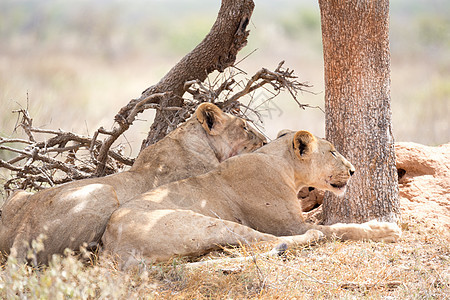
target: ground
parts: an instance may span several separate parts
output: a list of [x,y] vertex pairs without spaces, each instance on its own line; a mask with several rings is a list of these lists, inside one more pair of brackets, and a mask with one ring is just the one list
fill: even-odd
[[339,299],[364,297],[378,299],[448,299],[450,292],[450,236],[446,227],[436,223],[434,219],[418,218],[409,210],[403,210],[402,215],[403,236],[398,243],[381,243],[357,241],[329,241],[295,249],[288,250],[286,254],[279,257],[263,258],[257,255],[269,249],[261,245],[257,247],[234,249],[214,253],[201,259],[206,261],[212,257],[256,255],[254,260],[242,263],[190,268],[185,265],[186,259],[176,259],[169,263],[155,266],[143,266],[140,270],[124,273],[118,270],[112,262],[106,261],[97,262],[91,261],[86,265],[71,257],[62,260],[56,259],[49,268],[36,271],[29,267],[20,266],[10,263],[0,274],[0,297],[40,295],[46,297],[61,295],[71,295],[76,299],[96,299],[104,296],[112,299],[141,298],[175,299],[230,298],[252,298],[269,299],[304,298],[313,299],[334,298]]

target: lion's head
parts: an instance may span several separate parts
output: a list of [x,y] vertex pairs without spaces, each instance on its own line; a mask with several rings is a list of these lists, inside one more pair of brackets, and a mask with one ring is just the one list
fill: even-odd
[[243,119],[221,111],[216,105],[209,103],[203,103],[196,109],[196,118],[207,134],[210,146],[211,146],[220,162],[230,157],[243,153],[251,152],[259,148],[266,143],[265,137],[254,129],[254,128]]
[[296,182],[300,182],[302,186],[309,186],[324,190],[328,190],[337,195],[344,195],[349,180],[355,171],[354,166],[343,156],[339,153],[331,143],[323,139],[316,137],[307,131],[300,131],[296,132],[284,130],[278,134],[278,138],[287,140],[285,141],[291,144],[290,149],[294,152],[293,158],[295,162],[295,172]]

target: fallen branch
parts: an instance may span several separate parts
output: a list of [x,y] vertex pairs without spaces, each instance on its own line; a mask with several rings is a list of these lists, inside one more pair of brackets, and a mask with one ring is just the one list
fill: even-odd
[[294,75],[294,71],[289,69],[283,70],[282,67],[285,61],[281,61],[278,66],[274,71],[270,71],[264,67],[254,75],[253,75],[246,85],[244,89],[223,103],[223,107],[225,108],[245,95],[246,95],[267,84],[270,84],[277,93],[286,88],[290,93],[292,97],[297,103],[299,107],[304,109],[307,105],[300,103],[297,99],[297,95],[299,91],[304,91],[304,88],[312,87],[306,83],[301,83],[296,80],[298,78]]
[[[14,138],[9,139],[0,137],[0,150],[18,155],[7,161],[0,159],[0,167],[12,171],[12,177],[3,185],[7,192],[18,189],[40,190],[53,185],[86,178],[94,177],[99,163],[97,159],[86,158],[86,153],[90,153],[92,157],[97,157],[100,150],[104,148],[104,143],[86,136],[60,130],[43,129],[34,127],[29,112],[25,109],[20,109],[12,112],[18,113],[20,121],[18,125],[26,134],[29,140]],[[118,172],[126,165],[131,166],[135,160],[124,156],[119,151],[108,148],[107,152],[106,175]],[[42,141],[37,141],[35,133],[52,136]],[[25,145],[19,149],[18,145]]]

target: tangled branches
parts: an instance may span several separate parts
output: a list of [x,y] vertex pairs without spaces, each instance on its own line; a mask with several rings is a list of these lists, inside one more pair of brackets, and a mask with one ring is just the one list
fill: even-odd
[[[304,82],[299,82],[294,74],[294,70],[283,69],[284,61],[281,61],[274,71],[263,68],[256,72],[250,79],[242,81],[236,81],[237,75],[247,75],[244,71],[237,69],[237,73],[231,72],[228,78],[226,75],[218,76],[211,84],[208,80],[208,85],[194,80],[185,83],[185,91],[191,95],[193,99],[199,102],[209,102],[214,103],[224,111],[241,117],[250,121],[256,122],[249,114],[256,115],[261,122],[260,111],[265,104],[271,101],[283,91],[287,90],[295,102],[303,109],[311,106],[300,103],[297,97],[299,92],[307,91],[311,86]],[[256,91],[261,89],[263,90],[270,96],[261,98],[259,103],[255,103],[255,97]],[[249,101],[241,101],[244,96],[249,96]],[[236,90],[239,90],[233,94],[231,93]]]
[[[97,158],[105,143],[92,138],[65,131],[35,128],[32,124],[32,119],[27,110],[21,109],[12,112],[19,114],[20,121],[18,126],[22,128],[28,139],[8,139],[0,137],[0,150],[7,151],[15,154],[15,157],[7,161],[0,159],[0,167],[5,168],[13,172],[13,176],[3,185],[6,191],[18,189],[27,189],[40,190],[47,187],[71,181],[92,177],[100,162]],[[123,156],[119,147],[115,149],[108,149],[107,163],[105,169],[105,174],[111,174],[122,170],[124,166],[133,164],[134,160]],[[44,140],[39,141],[39,137]]]
[[[4,188],[7,192],[18,189],[39,190],[52,186],[75,180],[93,177],[99,177],[118,172],[133,164],[134,159],[123,155],[123,145],[113,146],[117,139],[133,124],[137,115],[147,109],[170,111],[177,116],[171,120],[164,120],[171,123],[169,127],[175,128],[193,114],[197,106],[204,101],[214,103],[225,111],[240,116],[252,121],[250,114],[258,116],[260,104],[273,100],[282,90],[287,90],[302,109],[309,106],[298,102],[297,94],[310,86],[306,84],[298,82],[292,70],[282,68],[284,61],[273,71],[263,68],[257,72],[247,80],[237,79],[246,73],[235,68],[226,73],[220,73],[212,82],[208,79],[204,82],[196,81],[189,81],[184,84],[185,94],[189,96],[183,99],[183,107],[170,107],[164,106],[164,100],[174,95],[170,92],[153,93],[142,99],[130,102],[126,107],[126,114],[119,112],[115,119],[115,127],[111,130],[107,130],[101,127],[91,137],[61,130],[40,129],[33,126],[31,117],[26,109],[21,109],[13,112],[19,114],[20,121],[18,125],[26,135],[27,139],[11,138],[0,138],[0,149],[16,156],[8,160],[0,160],[0,167],[11,171],[12,177],[4,183]],[[270,95],[255,106],[254,95],[258,89],[262,89]],[[99,139],[99,135],[107,135],[103,141]],[[246,96],[249,101],[242,101]]]

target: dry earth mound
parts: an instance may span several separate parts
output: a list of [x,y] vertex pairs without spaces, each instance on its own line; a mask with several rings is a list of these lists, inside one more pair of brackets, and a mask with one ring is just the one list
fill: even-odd
[[[402,214],[403,221],[409,220],[417,222],[422,222],[432,227],[436,226],[445,228],[447,232],[450,228],[450,143],[435,147],[408,142],[402,142],[395,145],[397,160],[397,166],[399,177],[399,198]],[[320,217],[320,210],[314,209],[322,204],[324,193],[316,189],[304,188],[299,193],[299,198],[302,202],[303,211],[306,212],[305,218],[311,222],[316,222]]]
[[426,146],[414,143],[396,143],[397,166],[399,177],[399,199],[403,215],[403,219],[414,219],[433,225],[450,229],[450,143],[445,144],[437,147]]

